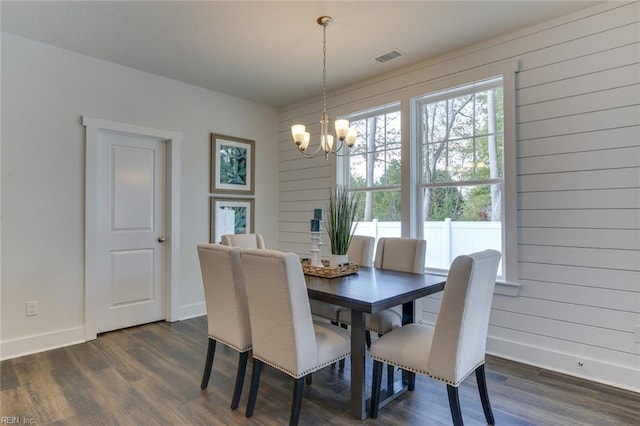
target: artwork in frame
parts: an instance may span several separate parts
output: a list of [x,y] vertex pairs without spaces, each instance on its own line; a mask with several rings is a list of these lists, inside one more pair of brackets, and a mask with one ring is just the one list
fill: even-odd
[[241,198],[224,198],[210,197],[210,243],[221,243],[221,235],[236,234],[248,234],[253,232],[254,226],[254,200]]
[[213,133],[211,133],[211,193],[221,193],[249,195],[254,195],[255,169],[254,161],[255,155],[255,141]]

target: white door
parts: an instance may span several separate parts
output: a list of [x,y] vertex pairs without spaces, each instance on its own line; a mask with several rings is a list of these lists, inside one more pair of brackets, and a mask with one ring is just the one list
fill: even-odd
[[166,243],[165,205],[166,183],[166,142],[155,138],[102,131],[98,133],[97,196],[97,266],[98,278],[97,293],[96,332],[103,332],[164,319],[164,295]]

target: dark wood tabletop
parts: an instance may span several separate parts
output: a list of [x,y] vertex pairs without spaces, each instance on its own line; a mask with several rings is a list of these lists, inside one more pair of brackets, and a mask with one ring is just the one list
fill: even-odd
[[373,313],[417,299],[443,290],[446,278],[442,276],[401,272],[380,269],[369,267],[360,267],[359,273],[335,278],[324,278],[305,275],[308,293],[310,298],[338,305],[368,313]]
[[[359,273],[335,278],[327,278],[305,275],[308,293],[310,298],[338,305],[351,309],[351,414],[361,420],[368,416],[368,400],[365,386],[366,376],[365,320],[364,315],[373,313],[402,304],[403,324],[414,322],[415,300],[443,290],[445,285],[446,277],[440,276],[393,271],[360,266]],[[397,387],[388,388],[381,401],[381,406],[407,390],[406,380],[402,380]]]

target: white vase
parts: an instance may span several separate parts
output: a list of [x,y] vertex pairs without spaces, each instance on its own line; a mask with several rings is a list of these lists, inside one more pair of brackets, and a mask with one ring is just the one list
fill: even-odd
[[330,267],[333,268],[339,267],[339,266],[348,264],[348,257],[345,253],[345,255],[339,255],[331,254],[330,258],[329,259],[330,263]]

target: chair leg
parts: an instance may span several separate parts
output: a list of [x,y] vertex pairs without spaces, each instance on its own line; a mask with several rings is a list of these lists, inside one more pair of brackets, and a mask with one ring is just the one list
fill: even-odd
[[[304,387],[304,378],[300,377],[302,378],[295,379],[294,384],[293,398],[292,402],[290,420],[289,425],[293,426],[297,425],[299,420],[301,408],[302,399]],[[310,375],[305,376],[309,377]]]
[[463,426],[462,414],[461,411],[458,392],[458,388],[451,385],[447,385],[447,389],[450,408],[451,413],[454,426]]
[[389,392],[393,392],[394,384],[394,374],[395,368],[393,365],[389,364],[387,366],[387,387]]
[[238,365],[235,384],[233,396],[231,404],[231,409],[234,410],[238,408],[243,386],[247,363],[248,359],[249,351],[244,351],[246,352],[239,353]]
[[371,402],[370,411],[370,418],[377,418],[380,398],[380,391],[382,375],[382,371],[383,363],[379,361],[374,361],[373,365],[372,384],[372,390],[370,404]]
[[210,337],[208,340],[208,347],[204,371],[201,383],[201,389],[206,389],[208,385],[209,380],[211,373],[214,357],[216,345],[216,341]]
[[312,373],[309,373],[309,374],[305,376],[305,381],[307,385],[311,385],[312,383]]
[[254,358],[253,363],[253,367],[251,383],[250,392],[247,404],[245,415],[247,417],[251,417],[253,414],[257,397],[258,390],[260,379],[261,370],[264,362]]
[[[335,326],[337,326],[340,324],[336,321],[330,320],[330,323]],[[335,367],[335,363],[333,363],[332,362],[331,367]],[[344,366],[340,366],[340,369],[344,368],[342,367]],[[307,384],[309,384],[308,382]]]
[[[339,361],[339,369],[342,370],[344,369],[345,365],[345,360],[344,358]],[[348,325],[343,323],[341,323],[340,326],[341,327],[344,329],[348,329]]]
[[413,391],[415,390],[416,374],[417,373],[412,372],[408,372],[408,389],[409,391]]
[[488,395],[487,388],[484,364],[477,367],[475,371],[477,382],[479,392],[486,420],[489,425],[494,425],[495,423]]

